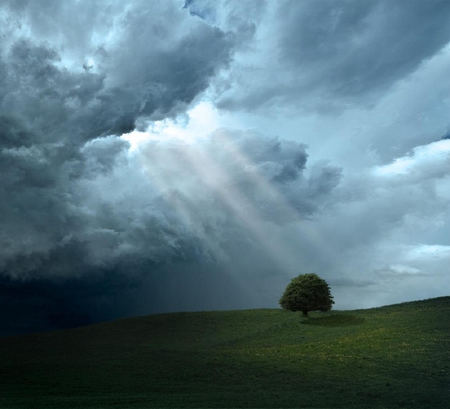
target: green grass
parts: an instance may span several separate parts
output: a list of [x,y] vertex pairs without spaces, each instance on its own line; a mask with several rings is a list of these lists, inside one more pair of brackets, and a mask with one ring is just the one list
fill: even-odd
[[299,313],[268,309],[232,311],[165,314],[121,320],[68,330],[0,339],[0,408],[157,408],[161,407],[224,408],[450,408],[450,297],[439,298],[366,310],[312,313],[310,318],[304,320]]

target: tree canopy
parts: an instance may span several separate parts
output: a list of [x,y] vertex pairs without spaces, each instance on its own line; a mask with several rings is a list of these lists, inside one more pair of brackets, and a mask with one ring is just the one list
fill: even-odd
[[303,316],[307,316],[309,311],[329,311],[334,303],[333,298],[331,295],[330,288],[326,281],[315,274],[304,274],[293,278],[286,288],[279,302],[282,308],[291,311],[302,311]]

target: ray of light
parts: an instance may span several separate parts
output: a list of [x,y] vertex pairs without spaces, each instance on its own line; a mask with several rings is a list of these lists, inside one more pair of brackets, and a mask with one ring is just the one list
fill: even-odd
[[198,206],[198,202],[194,202],[192,198],[187,194],[185,194],[184,189],[177,185],[173,178],[171,171],[164,168],[157,163],[148,163],[144,161],[146,173],[153,184],[167,205],[168,205],[175,211],[180,222],[196,237],[200,239],[212,256],[213,260],[222,261],[228,261],[228,256],[215,240],[211,240],[206,231],[203,223],[196,219],[193,209]]
[[[278,241],[276,237],[272,237],[269,231],[270,224],[264,220],[259,210],[245,196],[236,185],[229,175],[219,164],[215,162],[204,152],[200,150],[194,152],[187,150],[184,155],[200,178],[218,195],[227,207],[251,233],[253,237],[271,257],[279,267],[280,271],[293,275],[293,267],[299,264],[298,249],[292,247],[285,242]],[[260,175],[255,172],[250,172],[252,180],[261,192],[272,201],[271,205],[279,207],[278,211],[288,213],[292,221],[301,227],[301,218],[296,210],[291,207],[283,198],[282,194]],[[253,164],[235,145],[228,137],[226,142],[223,138],[222,146],[227,149],[232,160],[238,160],[240,166],[251,169]],[[315,241],[319,246],[320,240],[318,233],[310,224],[303,228],[304,238],[310,241]]]
[[[313,246],[322,248],[322,252],[327,252],[323,247],[324,242],[319,232],[311,223],[305,223],[305,219],[298,210],[288,203],[283,193],[275,186],[258,172],[255,166],[250,160],[236,145],[227,135],[226,130],[220,130],[214,134],[221,140],[223,148],[228,151],[230,156],[239,163],[242,168],[248,170],[248,175],[251,179],[253,183],[264,197],[270,198],[271,205],[276,207],[279,212],[285,215],[285,219],[291,224],[297,226],[297,231],[301,232],[303,239],[308,241]],[[282,248],[277,250],[288,259],[298,260],[298,249],[288,244]],[[256,213],[258,209],[253,209]]]
[[[274,228],[275,224],[267,221],[262,212],[251,199],[249,200],[225,169],[212,158],[200,141],[212,135],[208,132],[219,124],[209,103],[201,103],[189,112],[188,123],[179,123],[167,120],[156,124],[144,135],[138,135],[135,142],[132,137],[125,138],[133,144],[135,149],[143,142],[151,140],[167,144],[167,140],[183,140],[186,144],[186,149],[181,149],[177,153],[185,168],[169,169],[160,166],[163,159],[158,158],[156,163],[143,162],[147,173],[155,186],[178,215],[183,224],[197,237],[208,245],[208,249],[215,258],[224,262],[228,257],[217,241],[210,239],[211,231],[207,231],[196,214],[195,208],[198,204],[198,198],[191,197],[187,187],[176,181],[176,172],[191,173],[212,192],[217,195],[227,208],[251,234],[253,238],[275,262],[283,272],[290,276],[300,272],[301,264],[298,248],[293,241],[287,242],[280,234],[276,237],[276,232],[280,233],[281,229]],[[253,185],[254,191],[279,214],[283,215],[284,221],[294,227],[299,237],[311,247],[323,247],[323,239],[318,231],[311,223],[307,223],[300,213],[291,205],[277,188],[259,172],[257,167],[239,148],[233,139],[228,135],[226,130],[215,131],[212,136],[218,140],[221,148],[231,160],[245,171],[247,177]],[[214,206],[214,203],[204,203],[204,206]]]

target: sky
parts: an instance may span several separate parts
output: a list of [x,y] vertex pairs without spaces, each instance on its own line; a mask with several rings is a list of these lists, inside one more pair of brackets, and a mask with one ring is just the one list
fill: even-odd
[[167,312],[259,308],[279,308],[278,300],[289,281],[298,274],[315,273],[329,282],[337,309],[357,309],[450,295],[450,0],[133,0],[0,0],[0,335],[65,328],[123,317]]

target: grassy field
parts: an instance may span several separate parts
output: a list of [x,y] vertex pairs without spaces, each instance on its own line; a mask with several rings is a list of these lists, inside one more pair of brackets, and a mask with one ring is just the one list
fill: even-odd
[[68,330],[0,339],[0,408],[157,408],[161,407],[226,408],[450,408],[450,296],[374,309],[311,314],[308,319],[302,319],[301,314],[272,309],[166,314],[127,319]]

